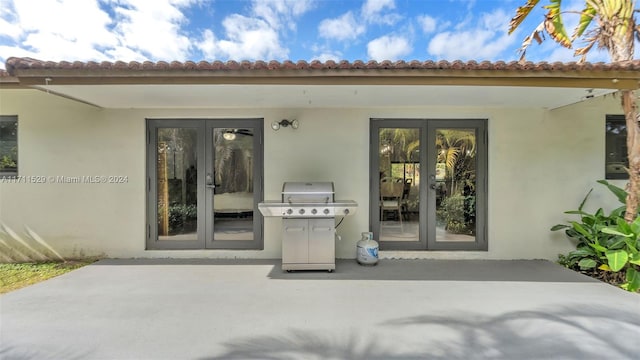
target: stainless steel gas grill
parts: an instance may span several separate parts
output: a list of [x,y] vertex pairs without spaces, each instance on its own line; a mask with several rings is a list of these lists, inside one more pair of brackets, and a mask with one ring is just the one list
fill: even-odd
[[331,273],[335,268],[335,223],[336,217],[342,217],[354,214],[357,208],[357,202],[350,200],[334,200],[334,187],[332,182],[284,182],[281,201],[266,201],[258,204],[258,208],[265,217],[283,217],[282,244],[282,269],[287,271],[294,270],[327,270]]

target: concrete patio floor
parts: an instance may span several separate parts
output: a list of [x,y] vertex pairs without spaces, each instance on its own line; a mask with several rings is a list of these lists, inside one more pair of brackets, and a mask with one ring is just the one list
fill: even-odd
[[640,295],[632,294],[573,272],[546,261],[383,260],[375,267],[358,266],[353,260],[338,261],[336,273],[316,272],[283,273],[277,261],[162,260],[104,260],[42,283],[0,296],[0,358],[5,359],[604,359],[638,359],[640,338]]

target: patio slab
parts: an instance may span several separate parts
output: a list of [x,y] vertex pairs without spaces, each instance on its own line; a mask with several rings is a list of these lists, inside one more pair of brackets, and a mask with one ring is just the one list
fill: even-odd
[[628,293],[545,261],[384,260],[374,267],[359,266],[352,260],[339,260],[336,273],[316,272],[282,273],[278,260],[233,261],[209,260],[128,260],[108,259],[53,279],[0,296],[0,359],[473,359],[637,359],[637,346],[640,335],[640,295]]

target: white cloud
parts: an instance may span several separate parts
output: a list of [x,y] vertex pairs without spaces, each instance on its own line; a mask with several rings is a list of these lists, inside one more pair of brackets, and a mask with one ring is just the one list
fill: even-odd
[[[32,51],[27,50],[23,48],[12,46],[0,45],[0,55],[1,53],[0,59],[3,61],[0,64],[0,69],[4,69],[4,65],[5,60],[9,57],[28,57],[37,58],[38,54]],[[2,56],[7,56],[3,58]]]
[[0,5],[0,38],[4,36],[9,38],[13,40],[18,40],[23,31],[17,20],[17,16],[13,7],[13,3],[9,2],[2,2]]
[[278,33],[263,20],[241,16],[236,14],[228,17],[223,21],[223,25],[230,40],[221,40],[217,42],[217,47],[221,53],[234,60],[249,59],[260,59],[267,60],[286,57],[288,52],[279,43]]
[[288,50],[282,47],[279,42],[278,34],[275,29],[271,28],[266,21],[235,14],[224,19],[223,23],[228,39],[216,39],[215,35],[210,30],[206,30],[203,34],[203,40],[197,43],[197,46],[209,60],[217,59],[223,57],[235,60],[256,59],[266,60],[286,58]]
[[313,2],[310,0],[254,0],[252,12],[256,17],[264,19],[271,27],[278,30],[284,26],[290,30],[296,30],[296,24],[295,19],[313,8]]
[[436,29],[437,24],[437,20],[434,18],[428,15],[420,15],[422,16],[418,16],[417,20],[423,32],[426,34],[434,32]]
[[328,52],[326,53],[322,53],[313,57],[311,60],[318,60],[322,62],[327,62],[325,61],[332,60],[337,62],[341,60],[342,60],[342,53],[340,52]]
[[319,35],[324,38],[344,41],[345,40],[353,40],[365,32],[366,29],[364,25],[356,21],[354,14],[352,12],[348,12],[337,18],[322,20],[319,25]]
[[100,8],[96,0],[23,0],[21,1],[4,1],[0,13],[0,27],[5,37],[1,60],[6,60],[5,56],[15,56],[26,53],[30,56],[50,60],[99,60],[107,58],[98,48],[117,45],[117,39],[108,28],[111,24],[111,20],[108,14]]
[[380,61],[383,60],[397,60],[412,52],[412,48],[407,38],[398,36],[383,36],[369,42],[367,46],[368,58]]
[[[2,42],[4,56],[28,56],[54,61],[67,60],[95,61],[110,60],[185,60],[190,54],[190,41],[181,28],[187,21],[181,9],[190,6],[201,0],[156,0],[152,2],[143,0],[72,0],[9,0],[4,2],[0,15],[0,28],[5,35]],[[112,7],[114,18],[100,6]]]
[[363,5],[362,10],[363,16],[368,17],[372,16],[380,12],[386,8],[391,9],[395,8],[395,0],[367,0]]
[[306,12],[313,8],[313,3],[309,0],[253,0],[251,11],[251,16],[236,14],[229,15],[224,19],[222,24],[225,30],[224,37],[217,36],[209,29],[203,31],[201,40],[195,43],[195,47],[201,51],[209,60],[224,58],[236,60],[261,60],[282,59],[288,57],[288,50],[281,43],[280,37],[286,29],[295,31],[296,25],[295,20]]
[[515,36],[509,36],[506,31],[504,24],[508,24],[510,17],[501,8],[491,13],[486,13],[482,14],[480,20],[475,28],[454,32],[449,31],[437,33],[430,41],[427,49],[428,53],[439,59],[452,60],[497,60],[502,58],[502,53],[512,45],[516,39]]
[[323,62],[330,60],[338,61],[343,59],[343,52],[329,48],[327,45],[314,44],[310,49],[314,54],[310,60],[319,60]]
[[210,29],[206,29],[203,33],[202,40],[198,41],[195,46],[201,51],[206,58],[211,59],[216,59],[218,52],[216,48],[216,38],[214,33]]
[[362,7],[362,15],[365,20],[370,23],[382,24],[392,26],[402,19],[402,16],[393,12],[384,13],[386,11],[395,9],[395,0],[367,0]]
[[195,0],[157,0],[153,1],[139,0],[110,0],[117,3],[114,9],[118,23],[116,29],[120,45],[138,52],[153,59],[172,60],[184,60],[189,57],[190,41],[187,35],[182,30],[182,25],[188,21],[180,9],[192,4]]

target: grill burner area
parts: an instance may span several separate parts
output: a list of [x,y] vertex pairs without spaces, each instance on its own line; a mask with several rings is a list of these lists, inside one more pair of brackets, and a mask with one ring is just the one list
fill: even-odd
[[353,215],[357,208],[357,202],[350,200],[344,200],[334,201],[334,187],[332,182],[284,182],[281,201],[266,201],[258,204],[259,211],[266,217],[283,217],[282,250],[282,269],[287,271],[294,270],[327,270],[331,272],[335,269],[335,217]]

